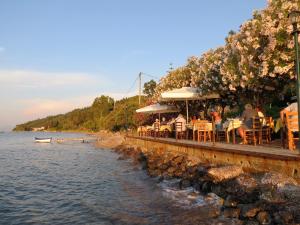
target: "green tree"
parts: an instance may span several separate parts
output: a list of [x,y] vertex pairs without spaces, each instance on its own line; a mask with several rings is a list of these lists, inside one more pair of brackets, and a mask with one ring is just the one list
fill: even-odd
[[154,80],[150,80],[149,82],[144,83],[144,87],[143,92],[147,97],[152,97],[154,95],[156,86],[157,85],[155,81]]

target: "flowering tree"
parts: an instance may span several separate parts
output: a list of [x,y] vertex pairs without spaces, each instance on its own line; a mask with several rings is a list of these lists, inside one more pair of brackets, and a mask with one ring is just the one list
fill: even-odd
[[185,66],[184,66],[173,70],[169,71],[167,75],[161,78],[158,84],[157,84],[154,96],[155,99],[158,99],[161,93],[165,91],[171,90],[177,88],[185,87],[187,86],[191,86],[191,75],[189,69]]
[[258,103],[262,104],[267,102],[271,102],[277,99],[282,99],[289,91],[292,95],[295,82],[293,40],[290,35],[292,31],[292,26],[290,25],[287,17],[289,12],[300,9],[300,0],[268,0],[268,6],[263,10],[254,12],[253,18],[242,24],[238,32],[230,32],[226,39],[226,44],[222,47],[208,51],[199,57],[194,56],[189,58],[186,65],[170,72],[163,78],[160,81],[157,87],[155,96],[158,97],[162,91],[188,86],[199,87],[202,93],[216,92],[220,94],[223,100],[233,104],[235,101]]

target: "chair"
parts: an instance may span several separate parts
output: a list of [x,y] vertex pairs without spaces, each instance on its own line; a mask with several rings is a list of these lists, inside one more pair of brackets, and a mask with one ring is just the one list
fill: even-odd
[[208,123],[208,120],[196,120],[198,121],[194,122],[193,127],[193,131],[192,129],[193,133],[193,140],[196,141],[196,133],[198,137],[197,131],[198,127],[198,124],[203,123]]
[[252,128],[244,131],[244,133],[243,144],[247,144],[251,142],[255,145],[258,143],[259,144],[261,144],[262,140],[262,122],[260,117],[253,117],[252,120]]
[[170,135],[170,131],[167,129],[163,129],[165,130],[161,130],[160,133],[160,137],[168,138]]
[[175,122],[175,128],[176,136],[175,134],[177,140],[178,139],[183,139],[184,136],[186,136],[186,129],[184,129],[183,124],[182,122]]
[[154,122],[153,127],[153,137],[160,137],[160,123],[158,122]]
[[298,130],[298,112],[286,112],[284,116],[285,123],[284,121],[286,131],[287,145],[289,146],[287,146],[289,150],[294,150],[296,149],[295,140],[299,140],[299,137],[294,137],[294,133],[292,132],[297,132]]
[[197,137],[198,141],[199,142],[203,140],[203,142],[206,142],[207,138],[211,141],[211,130],[208,130],[207,123],[208,122],[199,122],[195,124],[197,130],[198,138]]
[[273,120],[272,117],[264,117],[263,119],[265,122],[265,124],[263,124],[262,131],[262,141],[266,140],[264,141],[269,144],[271,141],[271,136],[273,124]]
[[220,142],[221,141],[226,141],[227,139],[227,131],[225,130],[216,130],[216,141]]

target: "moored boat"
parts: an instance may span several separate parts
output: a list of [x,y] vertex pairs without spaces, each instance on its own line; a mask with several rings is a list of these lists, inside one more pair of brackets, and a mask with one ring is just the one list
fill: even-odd
[[35,137],[35,142],[38,143],[50,143],[52,140],[52,138],[39,138]]

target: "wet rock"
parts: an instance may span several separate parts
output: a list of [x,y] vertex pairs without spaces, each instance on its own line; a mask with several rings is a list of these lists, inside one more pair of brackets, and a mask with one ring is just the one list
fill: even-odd
[[278,187],[282,187],[286,185],[296,185],[298,184],[296,180],[291,177],[289,177],[285,175],[273,172],[269,172],[271,173],[267,173],[262,177],[261,182],[262,184],[266,185],[270,185]]
[[182,179],[181,181],[180,179],[180,183],[179,186],[180,184],[180,189],[184,189],[190,187],[191,185],[191,181],[186,179]]
[[277,189],[271,188],[267,189],[264,189],[260,195],[260,199],[261,199],[274,204],[281,204],[285,202],[286,202],[286,200],[284,194],[277,191]]
[[292,212],[286,211],[281,211],[273,213],[274,223],[277,224],[294,224],[294,218]]
[[256,218],[260,224],[265,225],[267,225],[271,224],[272,220],[271,222],[271,217],[268,212],[264,211],[262,211],[258,213],[256,217]]
[[197,169],[197,171],[196,171],[200,177],[202,177],[206,175],[208,170],[206,170],[208,169],[202,166],[198,166]]
[[211,208],[213,209],[209,210],[208,215],[208,217],[213,218],[218,218],[219,217],[221,213],[219,208]]
[[225,200],[223,205],[225,206],[223,207],[232,207],[230,208],[234,207],[237,207],[238,203],[238,201],[234,199],[231,195],[228,195]]
[[200,191],[201,189],[201,187],[199,183],[195,182],[196,183],[193,183],[192,187],[193,185],[193,187],[196,191]]
[[240,209],[238,208],[225,208],[223,212],[224,217],[229,218],[239,218],[240,213]]
[[290,202],[300,202],[300,186],[288,185],[283,186],[285,187],[279,187],[278,190],[278,194],[282,195],[287,200]]
[[210,168],[207,173],[208,176],[215,182],[219,182],[227,180],[232,179],[242,174],[243,172],[243,171],[242,167],[236,166],[223,166],[225,167],[214,168]]
[[240,205],[237,207],[241,209],[241,216],[245,218],[252,218],[256,216],[259,211],[261,211],[261,208],[258,206],[254,204],[242,204],[244,205]]
[[259,222],[258,222],[254,220],[248,220],[244,222],[244,225],[259,225]]
[[223,198],[226,198],[227,194],[225,189],[222,185],[216,184],[212,184],[211,187],[211,192],[212,192]]
[[204,193],[208,193],[211,192],[212,188],[212,183],[210,181],[207,181],[203,182],[203,183],[201,187],[201,191]]
[[129,157],[125,155],[121,155],[123,156],[119,156],[117,160],[125,160],[129,159]]

